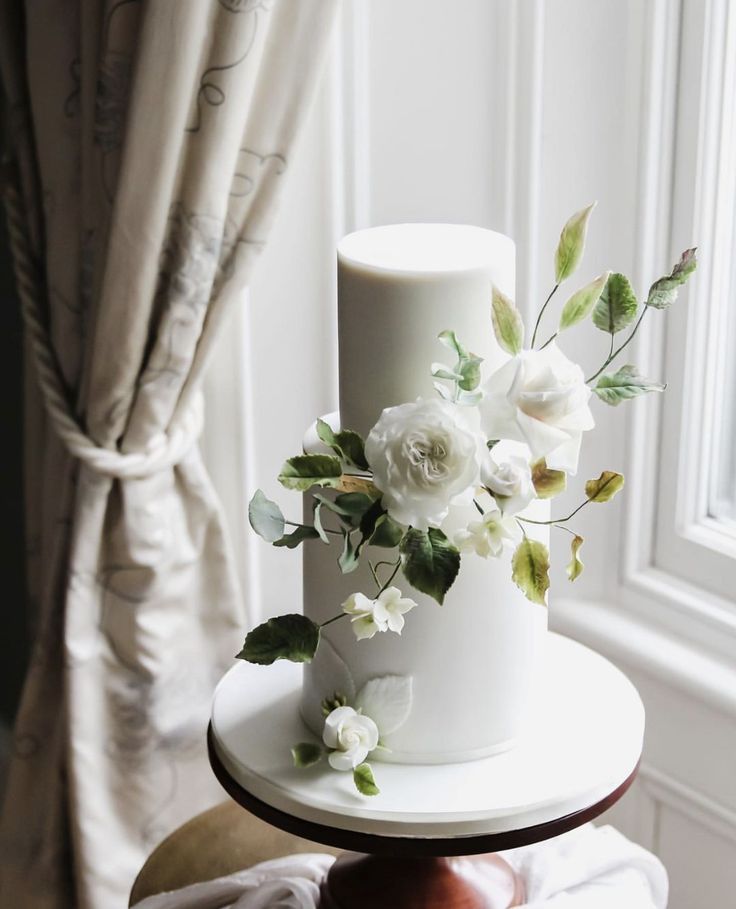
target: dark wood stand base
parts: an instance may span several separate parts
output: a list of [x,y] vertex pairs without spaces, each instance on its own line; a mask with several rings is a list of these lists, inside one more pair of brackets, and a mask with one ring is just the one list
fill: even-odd
[[322,886],[320,909],[376,909],[381,906],[396,909],[506,909],[524,904],[524,885],[508,863],[495,854],[477,856],[468,860],[483,865],[484,892],[482,896],[471,882],[456,871],[447,858],[436,857],[416,858],[347,854],[338,858]]

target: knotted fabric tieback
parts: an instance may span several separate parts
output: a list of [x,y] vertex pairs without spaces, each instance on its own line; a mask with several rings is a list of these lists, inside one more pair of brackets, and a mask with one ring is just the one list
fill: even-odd
[[193,396],[191,405],[168,431],[153,438],[143,452],[123,453],[98,446],[81,428],[72,415],[47,330],[38,310],[39,284],[37,270],[28,241],[19,193],[13,183],[8,183],[4,195],[15,274],[24,324],[31,344],[38,380],[45,406],[53,426],[69,452],[99,474],[122,479],[144,478],[177,464],[192,447],[202,430],[204,415],[203,395],[199,391]]

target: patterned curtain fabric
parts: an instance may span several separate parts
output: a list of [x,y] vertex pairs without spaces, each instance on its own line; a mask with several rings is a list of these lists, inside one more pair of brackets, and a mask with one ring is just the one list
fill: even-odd
[[[203,751],[212,688],[240,644],[245,619],[219,508],[196,447],[200,381],[216,337],[240,297],[266,239],[293,144],[314,87],[338,0],[6,0],[0,7],[0,70],[9,108],[15,175],[22,205],[10,228],[29,245],[35,273],[35,313],[67,414],[49,414],[34,378],[28,382],[27,471],[29,587],[37,636],[14,738],[14,751],[0,833],[0,905],[36,909],[113,909],[125,906],[132,880],[152,846],[181,822],[221,798]],[[175,451],[177,464],[133,471],[123,455]],[[79,428],[74,457],[59,437],[59,427],[73,420]]]

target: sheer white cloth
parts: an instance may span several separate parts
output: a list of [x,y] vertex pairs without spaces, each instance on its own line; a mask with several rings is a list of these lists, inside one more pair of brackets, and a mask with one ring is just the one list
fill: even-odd
[[0,905],[32,909],[122,909],[143,859],[163,836],[222,797],[203,752],[212,688],[239,647],[246,621],[220,509],[196,447],[197,398],[204,369],[230,310],[240,302],[258,254],[266,242],[295,141],[313,93],[338,0],[27,0],[0,4],[0,73],[6,93],[19,204],[11,228],[26,242],[25,276],[35,287],[36,326],[43,326],[45,363],[57,371],[56,407],[68,407],[67,415],[43,408],[30,356],[26,439],[28,575],[36,638],[16,728],[0,833]]
[[[525,881],[528,909],[666,909],[668,886],[666,871],[656,857],[628,840],[612,827],[588,825],[546,842],[501,853]],[[263,863],[236,874],[144,899],[133,909],[264,909],[277,906],[281,909],[318,909],[319,884],[333,862],[332,857],[320,854],[305,854],[286,857]],[[464,858],[457,858],[453,864],[482,893],[487,885],[479,866]]]

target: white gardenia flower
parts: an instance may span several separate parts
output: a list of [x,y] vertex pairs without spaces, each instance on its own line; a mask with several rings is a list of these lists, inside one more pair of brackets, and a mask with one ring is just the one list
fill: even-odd
[[401,591],[395,587],[389,587],[380,593],[377,599],[373,600],[361,593],[353,593],[342,605],[343,611],[353,617],[351,621],[354,632],[358,640],[371,638],[378,632],[392,631],[400,635],[405,623],[404,615],[417,605],[415,601],[403,597]]
[[478,416],[475,409],[436,399],[420,400],[385,409],[367,437],[364,454],[373,473],[373,481],[382,494],[382,502],[391,517],[399,523],[421,530],[440,525],[447,514],[450,503],[468,493],[477,483],[484,448],[482,436],[471,421]]
[[545,457],[548,467],[576,474],[582,433],[593,428],[595,424],[588,403],[591,392],[585,383],[582,369],[563,354],[554,342],[542,350],[526,350],[510,360],[492,375],[484,387],[484,397],[480,405],[483,429],[489,439],[506,439],[527,442],[534,458]]
[[528,457],[510,453],[509,448],[515,443],[499,442],[488,454],[481,468],[481,483],[493,493],[499,508],[506,515],[514,515],[523,510],[536,496]]
[[518,525],[513,517],[504,515],[497,508],[485,513],[480,520],[470,522],[465,530],[458,531],[454,537],[454,543],[461,552],[473,551],[478,555],[485,558],[491,556],[496,557],[502,554],[505,541],[517,541],[521,535]]
[[335,709],[326,717],[323,732],[323,742],[330,749],[334,749],[328,756],[329,763],[335,770],[350,771],[364,762],[369,753],[377,747],[379,739],[378,727],[370,717],[358,713],[353,707],[342,706]]

